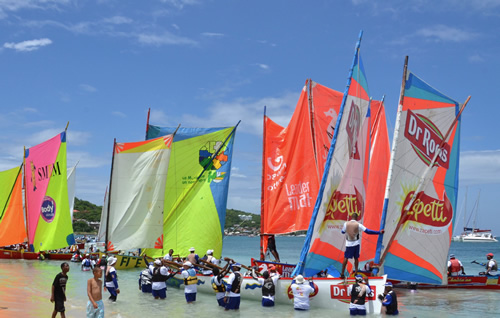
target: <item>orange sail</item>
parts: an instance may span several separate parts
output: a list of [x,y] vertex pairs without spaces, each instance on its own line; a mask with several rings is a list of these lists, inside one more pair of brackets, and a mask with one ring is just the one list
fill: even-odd
[[[389,166],[390,152],[390,148],[384,104],[383,101],[372,101],[370,105],[371,117],[370,140],[370,148],[368,181],[365,204],[365,212],[363,221],[363,225],[370,229],[379,229],[382,214],[385,189],[382,185],[386,183]],[[360,261],[373,259],[375,256],[378,236],[372,235],[362,235]]]
[[20,168],[15,168],[0,172],[0,246],[4,246],[16,244],[24,242],[27,238],[26,228],[24,222],[22,191],[22,176]]

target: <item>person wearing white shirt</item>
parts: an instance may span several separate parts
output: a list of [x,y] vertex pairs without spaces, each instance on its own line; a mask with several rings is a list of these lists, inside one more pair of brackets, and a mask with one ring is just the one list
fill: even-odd
[[308,310],[310,307],[309,303],[309,299],[310,295],[314,293],[316,290],[315,286],[310,279],[309,284],[304,284],[305,280],[302,275],[298,275],[292,281],[291,288],[293,293],[294,305],[294,310]]

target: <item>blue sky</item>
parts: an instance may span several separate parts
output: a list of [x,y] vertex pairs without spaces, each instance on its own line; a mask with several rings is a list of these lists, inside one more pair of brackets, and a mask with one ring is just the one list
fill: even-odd
[[500,203],[500,154],[498,126],[500,112],[494,92],[498,85],[500,46],[500,0],[384,1],[355,0],[351,1],[252,1],[152,0],[148,1],[0,0],[0,171],[20,165],[24,146],[32,146],[61,132],[69,120],[68,139],[68,166],[78,163],[76,196],[100,205],[109,179],[113,138],[120,142],[143,140],[145,133],[147,110],[151,108],[151,123],[165,126],[208,127],[234,125],[241,119],[235,142],[228,207],[256,213],[260,212],[262,114],[265,105],[269,116],[282,125],[286,125],[291,116],[306,78],[343,92],[359,30],[364,31],[361,49],[371,95],[378,100],[385,94],[389,129],[392,135],[405,55],[409,55],[409,69],[440,91],[462,103],[471,94],[471,100],[463,116],[458,217],[463,220],[463,197],[467,186],[469,211],[480,190],[478,226],[491,228],[500,236],[500,222],[495,221]]

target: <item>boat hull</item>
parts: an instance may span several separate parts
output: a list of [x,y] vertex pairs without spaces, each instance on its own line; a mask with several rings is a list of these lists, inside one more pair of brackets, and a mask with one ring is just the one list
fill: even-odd
[[[449,277],[447,285],[418,284],[416,289],[429,289],[444,288],[479,289],[492,289],[496,290],[500,289],[499,276],[472,275],[465,275],[461,276]],[[387,279],[397,288],[412,288],[410,283],[402,281],[397,280]]]
[[[317,293],[311,296],[310,306],[346,312],[349,312],[350,296],[348,292],[348,286],[354,284],[354,279],[349,279],[345,281],[339,278],[315,278],[314,283],[317,287]],[[367,313],[380,313],[381,309],[381,302],[377,299],[376,295],[383,293],[386,280],[386,276],[382,277],[374,277],[370,278],[369,283],[374,292],[374,296],[367,299],[366,305]],[[241,292],[240,296],[242,301],[251,300],[260,302],[262,298],[262,287],[257,281],[250,277],[244,277],[241,287]],[[292,280],[291,278],[281,278],[276,285],[275,303],[293,306],[293,294],[290,287]],[[198,283],[198,292],[212,294],[215,298],[215,293],[211,285],[211,280],[212,276],[197,275],[199,280]],[[182,276],[179,273],[167,281],[169,286],[181,288],[184,283]],[[228,276],[226,276],[223,282],[227,282]]]
[[0,259],[18,259],[37,260],[38,258],[38,253],[30,252],[25,252],[10,250],[0,249]]

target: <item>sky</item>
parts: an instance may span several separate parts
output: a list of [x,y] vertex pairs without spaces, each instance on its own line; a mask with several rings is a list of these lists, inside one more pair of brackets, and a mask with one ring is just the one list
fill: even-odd
[[263,109],[277,123],[286,126],[296,105],[300,92],[307,78],[339,91],[344,92],[358,34],[363,30],[361,51],[371,97],[378,99],[385,95],[389,131],[392,137],[405,56],[409,55],[409,70],[445,94],[462,103],[470,95],[471,99],[462,116],[458,218],[457,228],[463,227],[463,217],[469,218],[477,199],[479,203],[477,227],[493,229],[493,234],[500,235],[500,223],[497,219],[500,196],[499,102],[495,98],[500,68],[500,0],[316,1],[159,0],[141,1],[99,0],[0,0],[0,171],[21,165],[24,146],[33,146],[62,132],[69,121],[67,136],[68,169],[78,162],[76,197],[101,205],[109,181],[113,141],[127,142],[144,140],[148,108],[152,109],[150,123],[161,126],[212,127],[233,126],[241,119],[236,135],[227,208],[260,213],[260,201]]

